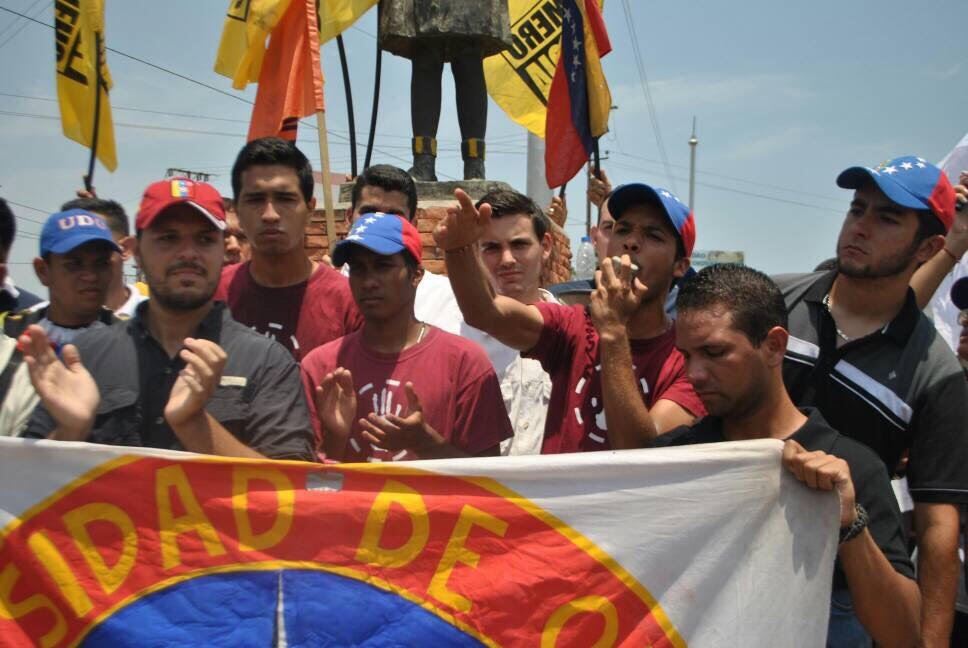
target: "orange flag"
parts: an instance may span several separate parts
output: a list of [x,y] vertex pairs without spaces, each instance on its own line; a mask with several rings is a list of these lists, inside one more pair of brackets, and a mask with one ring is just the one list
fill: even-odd
[[295,141],[298,119],[324,110],[323,86],[315,0],[293,0],[280,21],[272,31],[259,76],[257,94],[248,135],[248,141],[265,136],[276,136]]

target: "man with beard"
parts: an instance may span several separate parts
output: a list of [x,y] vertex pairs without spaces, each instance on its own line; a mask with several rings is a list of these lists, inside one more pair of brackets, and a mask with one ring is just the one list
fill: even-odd
[[126,322],[85,334],[62,350],[63,362],[52,353],[42,327],[32,325],[20,339],[31,379],[42,401],[28,424],[27,436],[65,440],[172,449],[235,457],[313,460],[312,429],[296,363],[281,346],[233,320],[223,303],[212,301],[222,268],[224,217],[222,200],[215,188],[180,177],[155,183],[146,189],[136,221],[137,245],[135,255],[149,286],[151,298],[138,306],[134,317]]
[[632,263],[637,264],[634,292],[603,291],[603,283],[614,284],[616,274],[610,261],[605,261],[590,308],[547,303],[526,304],[496,293],[481,262],[479,240],[490,226],[491,206],[484,203],[477,209],[463,190],[455,191],[459,203],[439,225],[434,235],[444,251],[449,277],[466,322],[529,357],[539,360],[552,379],[552,390],[541,453],[546,454],[642,447],[666,430],[689,423],[705,411],[686,378],[681,354],[675,349],[673,326],[663,307],[672,282],[686,272],[695,238],[695,223],[689,210],[668,191],[634,183],[616,189],[607,203],[616,223],[608,248],[610,256],[622,255],[620,275],[631,285]]
[[[656,438],[655,447],[771,438],[785,441],[782,464],[809,488],[837,491],[840,501],[840,542],[835,563],[828,647],[869,645],[868,631],[881,646],[911,646],[917,642],[919,599],[911,562],[906,551],[899,512],[884,465],[870,449],[834,431],[815,408],[796,409],[784,387],[781,370],[788,337],[786,308],[779,290],[768,277],[751,268],[735,265],[716,265],[705,268],[682,287],[677,300],[676,346],[685,357],[687,375],[710,414],[692,426],[678,428]],[[852,595],[857,615],[843,613],[842,606]]]
[[797,406],[816,406],[834,429],[872,448],[893,474],[907,455],[906,475],[914,505],[914,523],[918,544],[918,578],[922,596],[921,643],[925,646],[947,645],[951,627],[957,577],[958,505],[968,502],[968,386],[950,349],[918,308],[909,282],[917,267],[938,253],[954,220],[955,193],[944,173],[921,158],[904,156],[875,168],[852,167],[839,174],[837,184],[855,192],[837,243],[837,268],[826,273],[777,277],[789,312],[789,340],[783,370],[786,387]]

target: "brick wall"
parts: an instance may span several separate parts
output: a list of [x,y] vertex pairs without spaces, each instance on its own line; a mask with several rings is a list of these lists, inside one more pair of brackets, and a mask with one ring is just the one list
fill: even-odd
[[[447,274],[442,253],[437,249],[432,233],[439,220],[446,215],[446,209],[452,202],[437,204],[437,201],[428,201],[417,207],[417,226],[423,245],[423,264],[429,271],[439,274]],[[552,236],[554,243],[551,256],[543,274],[543,283],[547,285],[569,280],[571,273],[571,258],[570,241],[562,229],[556,223],[552,223]],[[324,210],[317,210],[311,218],[310,224],[306,230],[306,248],[311,258],[319,260],[325,254],[329,254],[329,243]],[[338,203],[335,213],[336,236],[339,241],[347,235],[349,227],[346,217],[348,205]]]

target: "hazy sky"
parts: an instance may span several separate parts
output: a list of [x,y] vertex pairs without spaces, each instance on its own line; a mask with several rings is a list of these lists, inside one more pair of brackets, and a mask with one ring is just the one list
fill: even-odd
[[[685,200],[688,193],[688,140],[694,114],[698,119],[697,249],[743,250],[749,264],[769,272],[808,270],[831,253],[850,194],[834,185],[838,171],[855,164],[873,165],[897,155],[915,154],[937,162],[968,132],[967,4],[964,0],[815,2],[666,2],[629,0],[636,35],[673,178],[663,168],[633,53],[632,33],[620,0],[606,0],[605,16],[614,50],[603,63],[617,109],[601,147],[612,182],[642,181],[671,189]],[[229,169],[247,133],[250,105],[109,51],[119,168],[113,175],[100,166],[94,177],[100,196],[120,200],[133,219],[143,188],[173,166],[215,173],[214,185],[230,195]],[[55,98],[53,30],[0,12],[0,196],[33,209],[13,205],[21,232],[11,256],[11,271],[18,284],[43,293],[28,263],[37,253],[38,222],[74,194],[86,169],[88,150],[62,137]],[[252,101],[255,88],[240,94],[211,70],[228,0],[106,0],[107,46]],[[409,165],[409,61],[386,54],[374,161]],[[526,133],[493,103],[489,104],[487,176],[525,189]],[[345,34],[360,141],[365,144],[373,87],[375,10]],[[348,124],[335,41],[323,47],[333,170],[349,171]],[[444,108],[439,133],[438,175],[456,177],[462,174],[452,80],[445,69]],[[575,243],[584,228],[584,182],[580,178],[568,185],[571,213],[567,230]],[[0,5],[52,23],[52,3],[45,0],[0,0]],[[316,130],[301,126],[299,146],[318,165]]]

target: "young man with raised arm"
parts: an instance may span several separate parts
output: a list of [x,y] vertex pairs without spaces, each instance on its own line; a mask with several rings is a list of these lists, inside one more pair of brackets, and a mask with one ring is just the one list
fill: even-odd
[[444,251],[450,280],[466,321],[531,358],[538,359],[552,378],[552,391],[542,450],[545,454],[647,446],[658,434],[679,425],[690,423],[705,411],[686,379],[681,354],[674,348],[672,323],[664,312],[664,303],[672,282],[685,273],[696,234],[693,216],[670,192],[638,183],[616,188],[609,200],[609,210],[617,222],[609,245],[610,256],[622,255],[622,264],[627,272],[633,262],[637,265],[638,291],[627,300],[609,301],[597,290],[591,308],[544,303],[530,305],[496,294],[482,265],[478,241],[490,225],[491,207],[483,203],[478,210],[462,190],[455,191],[459,203],[437,227],[435,237]]

